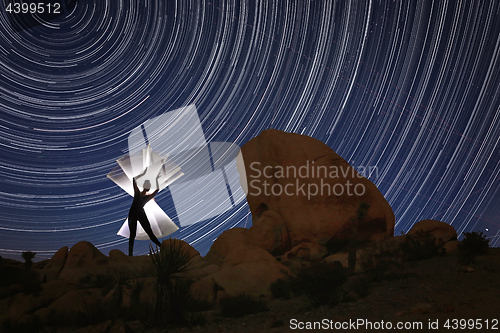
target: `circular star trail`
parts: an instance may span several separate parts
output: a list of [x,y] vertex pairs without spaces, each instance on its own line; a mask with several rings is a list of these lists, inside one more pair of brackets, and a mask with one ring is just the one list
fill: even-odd
[[[376,168],[368,178],[378,186],[396,214],[396,234],[407,231],[421,219],[438,219],[453,225],[458,232],[484,231],[494,247],[499,245],[500,200],[500,22],[498,2],[396,1],[191,1],[120,0],[114,1],[62,1],[62,15],[19,28],[20,14],[8,13],[5,5],[0,4],[0,218],[0,255],[20,260],[21,251],[36,251],[38,259],[51,257],[58,249],[86,239],[106,254],[114,247],[126,252],[127,239],[115,235],[127,216],[131,198],[106,177],[118,158],[128,153],[127,140],[130,131],[145,121],[180,107],[195,103],[207,141],[226,141],[241,146],[265,129],[271,128],[308,135],[323,141],[354,166]],[[246,203],[217,217],[182,229],[171,235],[188,241],[204,255],[216,237],[229,228],[251,226],[251,215]],[[157,202],[176,222],[176,212],[168,189],[158,194]],[[135,244],[136,254],[147,254],[148,241]]]

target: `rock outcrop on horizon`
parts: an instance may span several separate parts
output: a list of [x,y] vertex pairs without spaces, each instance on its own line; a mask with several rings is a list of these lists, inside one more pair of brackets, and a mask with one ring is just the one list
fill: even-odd
[[436,242],[446,243],[452,241],[457,241],[457,233],[455,229],[450,225],[446,223],[440,221],[432,220],[423,220],[416,223],[410,230],[406,235],[413,235],[419,232],[419,231],[424,232],[428,232],[436,238]]

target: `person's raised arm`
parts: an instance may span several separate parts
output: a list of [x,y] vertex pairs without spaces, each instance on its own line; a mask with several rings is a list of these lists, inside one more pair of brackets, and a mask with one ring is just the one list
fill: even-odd
[[156,189],[151,195],[151,200],[159,191],[159,178],[161,177],[161,173],[157,175],[156,180]]
[[136,177],[133,178],[133,183],[134,193],[139,192],[138,185],[137,187]]
[[134,177],[133,176],[133,181],[134,193],[139,191],[139,189],[137,185],[136,178],[139,178],[146,174],[147,170],[147,168],[145,168],[143,172],[140,174]]

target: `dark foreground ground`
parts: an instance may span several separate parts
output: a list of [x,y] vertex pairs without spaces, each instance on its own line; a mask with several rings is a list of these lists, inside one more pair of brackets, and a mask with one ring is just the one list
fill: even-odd
[[263,299],[266,303],[268,311],[248,315],[238,318],[228,318],[222,315],[218,307],[201,313],[205,318],[205,325],[162,329],[154,328],[138,321],[109,321],[84,327],[51,328],[45,326],[41,332],[61,333],[66,332],[109,332],[149,332],[153,333],[168,332],[272,332],[317,331],[370,332],[380,331],[391,332],[451,332],[455,331],[500,332],[500,248],[491,248],[486,255],[477,256],[474,263],[460,263],[457,251],[422,261],[406,262],[393,273],[383,273],[376,279],[370,278],[371,282],[363,275],[358,274],[353,277],[361,277],[362,284],[354,288],[359,294],[351,293],[340,303],[333,305],[314,306],[310,299],[304,296],[287,299]]
[[[352,300],[334,305],[312,306],[311,301],[304,297],[293,298],[289,300],[277,299],[267,300],[268,311],[233,319],[223,317],[215,310],[204,312],[208,322],[205,325],[164,330],[144,327],[140,322],[130,322],[126,325],[136,332],[268,332],[317,331],[372,332],[376,331],[397,332],[448,332],[459,331],[500,332],[500,248],[493,248],[485,255],[476,257],[475,263],[465,264],[459,263],[457,253],[449,253],[444,256],[416,262],[406,262],[399,273],[382,277],[381,280],[369,283],[368,295],[360,298],[354,296]],[[105,323],[100,325],[79,329],[78,332],[106,332],[111,323]],[[56,332],[71,332],[75,330],[69,329]]]
[[[367,296],[351,302],[341,303],[335,306],[310,307],[310,303],[306,299],[300,298],[288,300],[273,300],[268,303],[270,311],[237,319],[216,319],[206,327],[192,329],[192,331],[217,332],[278,332],[299,331],[300,325],[312,325],[316,322],[327,323],[323,328],[342,324],[351,329],[341,330],[354,332],[365,331],[448,332],[474,328],[470,331],[485,332],[500,332],[500,248],[493,248],[487,255],[477,257],[474,264],[463,265],[458,263],[457,255],[452,253],[422,261],[405,263],[403,273],[371,284]],[[398,322],[404,328],[397,330]],[[353,322],[359,322],[360,326],[353,326]],[[282,326],[271,329],[272,324]]]

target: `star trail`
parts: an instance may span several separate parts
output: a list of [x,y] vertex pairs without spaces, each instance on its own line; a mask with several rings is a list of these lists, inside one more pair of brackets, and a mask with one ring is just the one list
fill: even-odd
[[[127,215],[132,199],[105,176],[128,151],[127,135],[139,124],[180,107],[195,104],[207,141],[229,142],[241,146],[267,128],[309,135],[326,143],[353,166],[377,167],[378,172],[369,176],[386,198],[396,215],[395,235],[408,231],[414,223],[424,219],[437,219],[451,224],[459,233],[482,230],[496,247],[500,239],[500,3],[493,1],[238,1],[139,0],[89,1],[61,1],[63,14],[42,23],[15,29],[14,24],[23,14],[7,13],[8,0],[0,3],[0,256],[21,260],[21,251],[36,251],[38,260],[51,257],[56,250],[83,240],[91,242],[106,255],[112,248],[126,252],[128,239],[116,235]],[[181,228],[170,236],[184,239],[205,255],[215,238],[230,227],[251,227],[251,215],[246,202],[210,220]],[[155,197],[160,207],[179,224],[168,188]],[[135,255],[146,254],[149,242],[135,241]]]

